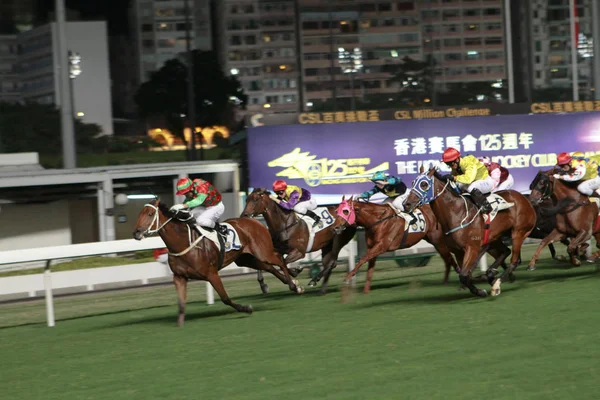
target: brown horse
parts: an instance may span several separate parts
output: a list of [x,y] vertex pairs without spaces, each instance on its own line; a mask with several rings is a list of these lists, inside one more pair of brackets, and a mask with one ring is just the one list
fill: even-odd
[[[188,279],[207,280],[217,292],[223,302],[240,312],[252,313],[253,309],[250,305],[235,304],[229,297],[218,274],[220,269],[234,262],[238,265],[268,271],[274,275],[296,293],[302,293],[303,289],[297,286],[291,278],[282,256],[274,250],[266,228],[256,220],[235,218],[226,221],[237,233],[241,247],[237,249],[226,252],[223,257],[216,245],[210,240],[199,235],[192,224],[180,220],[186,213],[189,221],[189,213],[171,212],[165,204],[156,199],[143,207],[139,215],[133,234],[134,239],[140,240],[149,234],[158,233],[169,250],[169,265],[173,273],[173,279],[179,298],[178,326],[182,326],[185,318],[185,306],[187,294],[187,283]],[[273,265],[279,266],[282,270],[282,275]]]
[[[568,183],[553,177],[554,170],[538,172],[530,187],[531,191],[530,198],[533,205],[551,199],[556,206],[545,210],[545,215],[556,215],[556,226],[540,243],[529,264],[528,269],[533,270],[543,248],[551,242],[568,238],[573,238],[567,248],[572,264],[579,266],[581,263],[578,257],[581,251],[580,247],[584,247],[593,234],[598,244],[600,239],[600,228],[597,222],[599,210],[595,202],[591,202],[588,196],[582,194]],[[596,254],[592,257],[593,261],[597,256]]]
[[[472,269],[487,250],[496,259],[486,272],[488,280],[492,286],[492,295],[500,295],[502,281],[509,278],[520,262],[520,253],[523,242],[533,229],[536,221],[535,211],[531,203],[520,193],[512,190],[502,191],[495,193],[506,201],[515,205],[505,210],[500,211],[490,225],[489,230],[485,230],[485,223],[476,205],[460,193],[452,181],[446,181],[437,173],[435,168],[431,168],[428,172],[420,174],[414,181],[411,191],[404,204],[408,212],[424,204],[430,203],[435,216],[445,232],[447,245],[457,258],[460,266],[459,280],[474,294],[481,297],[487,296],[487,292],[476,287],[471,276]],[[499,278],[495,277],[496,268],[510,255],[511,251],[503,242],[502,237],[509,232],[512,240],[512,255],[510,264]]]
[[358,262],[354,269],[346,276],[345,281],[349,282],[351,278],[355,276],[359,269],[364,263],[368,262],[368,267],[365,285],[363,291],[366,294],[370,292],[372,278],[377,257],[383,253],[401,248],[409,248],[424,239],[433,245],[444,260],[446,269],[443,282],[447,284],[451,266],[459,273],[459,268],[446,245],[444,236],[429,205],[421,206],[422,218],[416,218],[414,232],[410,232],[406,220],[388,205],[382,205],[368,202],[356,201],[351,198],[346,201],[345,196],[337,210],[338,216],[335,223],[336,232],[341,233],[350,227],[357,225],[365,228],[368,251]]
[[[332,271],[336,266],[339,253],[344,246],[351,241],[356,232],[356,228],[349,229],[341,235],[336,235],[332,225],[316,232],[312,245],[310,243],[309,226],[292,211],[286,211],[270,198],[270,191],[258,188],[248,195],[242,217],[255,217],[260,215],[264,217],[276,248],[279,253],[289,255],[284,259],[287,265],[293,262],[304,258],[306,254],[315,251],[321,250],[323,268],[318,275],[309,282],[309,286],[314,286],[323,276],[324,278],[320,293],[325,295],[328,285],[328,281]],[[336,207],[328,207],[327,209],[330,215],[322,215],[322,222],[336,216]],[[258,280],[264,293],[268,293],[268,288],[262,277],[262,271],[258,270]],[[310,249],[306,248],[310,244]]]

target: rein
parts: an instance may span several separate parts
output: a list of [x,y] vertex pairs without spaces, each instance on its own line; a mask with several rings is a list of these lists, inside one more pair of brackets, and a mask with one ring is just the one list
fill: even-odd
[[[174,218],[172,217],[168,218],[163,224],[159,226],[159,208],[151,204],[145,204],[144,208],[145,207],[149,207],[155,210],[155,215],[153,221],[148,228],[143,234],[145,236],[148,234],[153,234],[158,232],[170,222]],[[188,235],[190,246],[180,252],[176,253],[169,252],[169,254],[177,257],[182,256],[186,254],[194,248],[204,237],[203,235],[199,235],[199,236],[196,240],[192,242],[191,235],[191,229],[189,225],[186,225],[188,230]],[[154,224],[157,228],[153,230],[151,229]],[[191,215],[188,220],[192,218]]]

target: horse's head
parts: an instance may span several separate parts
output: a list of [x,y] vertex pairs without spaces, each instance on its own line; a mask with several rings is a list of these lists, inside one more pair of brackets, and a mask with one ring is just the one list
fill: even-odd
[[534,205],[538,205],[542,202],[548,199],[552,195],[554,188],[554,179],[552,175],[553,170],[548,171],[539,171],[538,173],[530,185],[531,192],[529,196],[530,202]]
[[336,212],[337,216],[333,226],[334,226],[334,232],[337,234],[341,234],[346,228],[348,226],[354,225],[356,221],[356,216],[354,207],[354,203],[352,198],[346,199],[343,195],[342,201],[337,208]]
[[240,217],[255,217],[259,215],[264,214],[267,210],[268,202],[271,201],[269,197],[270,193],[267,189],[257,188],[247,196],[246,203],[245,207]]
[[434,167],[429,169],[429,171],[420,173],[413,181],[409,194],[404,202],[404,207],[407,212],[411,212],[418,207],[428,203],[435,199],[435,175],[436,169]]
[[161,209],[165,215],[168,211],[167,206],[160,202],[161,201],[157,198],[144,206],[140,212],[133,232],[134,239],[139,240],[143,239],[147,234],[151,232],[152,228],[158,228],[160,219],[159,215]]

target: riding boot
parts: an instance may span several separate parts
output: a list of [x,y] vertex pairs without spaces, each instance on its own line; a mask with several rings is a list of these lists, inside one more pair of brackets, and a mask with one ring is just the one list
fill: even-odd
[[313,227],[317,226],[320,220],[320,217],[313,212],[314,211],[308,210],[306,213],[306,215],[313,219],[315,222],[313,223]]
[[219,234],[220,233],[222,236],[226,237],[228,233],[228,228],[224,225],[222,225],[217,222],[215,226],[215,228]]
[[475,189],[471,191],[471,195],[475,203],[480,209],[482,213],[487,214],[491,212],[492,211],[492,207],[491,206],[487,200],[487,196],[477,189]]

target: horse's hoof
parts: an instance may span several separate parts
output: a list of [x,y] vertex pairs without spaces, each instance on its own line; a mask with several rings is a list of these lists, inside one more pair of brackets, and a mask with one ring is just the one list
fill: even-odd
[[579,260],[575,260],[573,263],[574,266],[581,266],[581,262]]
[[316,282],[312,280],[310,281],[309,281],[308,285],[309,287],[313,287],[316,286]]
[[501,290],[499,289],[491,289],[491,296],[494,297],[499,296],[501,294]]
[[251,305],[247,305],[249,306],[246,306],[244,311],[249,314],[252,314],[253,312],[253,307]]
[[261,290],[263,294],[267,294],[269,293],[269,289],[268,285],[264,284],[266,285],[261,285]]
[[529,271],[534,271],[536,270],[536,266],[534,265],[529,265],[527,269]]
[[486,290],[482,289],[478,289],[477,294],[477,296],[483,298],[487,297],[488,294]]
[[304,292],[304,288],[300,286],[296,286],[296,293],[299,294],[303,294]]
[[516,276],[512,273],[510,273],[509,276],[509,282],[512,283],[516,281]]

